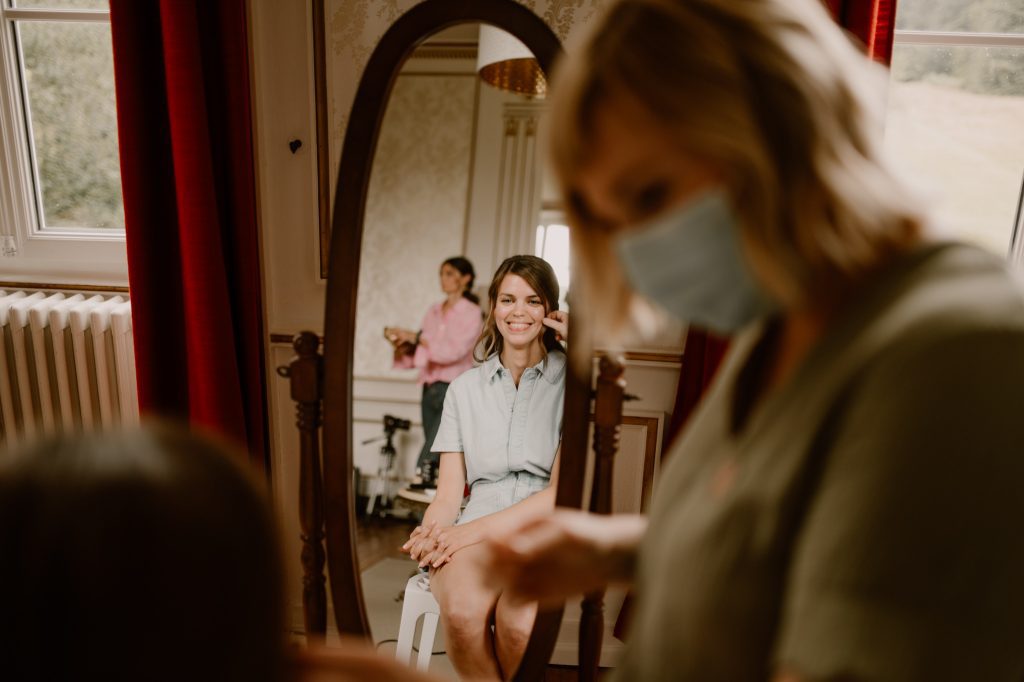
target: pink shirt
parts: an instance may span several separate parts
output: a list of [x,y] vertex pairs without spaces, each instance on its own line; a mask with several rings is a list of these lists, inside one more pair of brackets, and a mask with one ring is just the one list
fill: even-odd
[[428,310],[423,320],[421,330],[421,342],[412,356],[404,356],[393,365],[397,368],[419,368],[418,383],[422,385],[441,381],[449,383],[464,372],[473,367],[473,350],[482,329],[482,316],[480,307],[463,297],[447,310],[443,311],[443,302],[432,305]]

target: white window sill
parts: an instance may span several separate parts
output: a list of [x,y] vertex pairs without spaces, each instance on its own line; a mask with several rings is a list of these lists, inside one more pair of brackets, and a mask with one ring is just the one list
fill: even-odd
[[127,255],[123,238],[106,241],[82,240],[71,243],[65,239],[55,240],[34,240],[22,245],[15,256],[0,256],[0,280],[28,284],[39,283],[92,285],[110,287],[128,287]]

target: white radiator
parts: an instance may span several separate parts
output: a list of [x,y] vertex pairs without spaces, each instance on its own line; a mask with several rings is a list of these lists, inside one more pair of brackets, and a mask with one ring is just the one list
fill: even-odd
[[0,291],[0,442],[9,446],[27,438],[62,431],[86,430],[138,422],[138,406],[130,304],[120,296],[111,297]]

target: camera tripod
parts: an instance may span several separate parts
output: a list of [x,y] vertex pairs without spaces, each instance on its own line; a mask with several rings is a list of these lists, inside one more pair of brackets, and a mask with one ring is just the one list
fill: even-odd
[[400,419],[389,415],[384,415],[384,434],[361,442],[364,445],[383,440],[379,455],[377,477],[373,483],[367,504],[366,514],[371,515],[379,502],[381,516],[386,515],[392,504],[392,479],[397,451],[394,446],[393,440],[396,432],[400,430],[408,430],[410,426],[409,420]]

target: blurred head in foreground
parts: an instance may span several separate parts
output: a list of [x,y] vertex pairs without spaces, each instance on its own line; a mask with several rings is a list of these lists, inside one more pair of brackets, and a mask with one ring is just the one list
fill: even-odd
[[52,439],[0,458],[0,596],[4,616],[0,621],[0,670],[5,680],[279,680],[282,673],[282,577],[272,513],[259,486],[220,443],[166,425],[132,431]]

